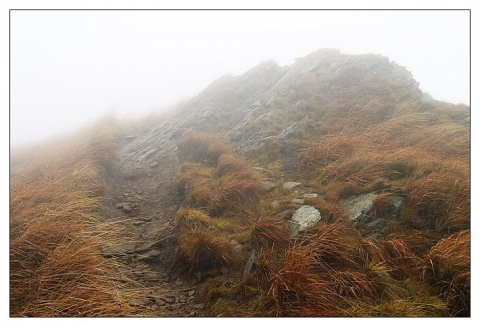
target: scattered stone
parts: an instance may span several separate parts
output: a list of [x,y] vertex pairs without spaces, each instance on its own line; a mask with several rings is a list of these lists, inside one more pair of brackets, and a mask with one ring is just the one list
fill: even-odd
[[290,230],[290,237],[296,236],[298,233],[303,231],[317,222],[321,219],[321,214],[317,209],[312,206],[308,205],[304,205],[296,211],[292,217],[292,224]]
[[165,301],[164,301],[161,299],[156,299],[156,301],[155,301],[158,306],[163,306],[165,305]]
[[149,164],[150,169],[151,168],[154,168],[158,166],[160,164],[156,161],[155,161]]
[[194,308],[200,310],[204,309],[205,305],[200,303],[201,304],[197,304],[193,305]]
[[141,221],[136,221],[132,223],[134,227],[135,226],[141,226],[145,224],[145,221],[139,220]]
[[316,193],[307,193],[309,194],[304,194],[303,196],[305,199],[310,198],[314,198],[318,197],[318,194]]
[[150,222],[152,221],[152,217],[139,217],[138,219],[143,222]]
[[131,206],[129,205],[124,205],[123,207],[123,211],[127,212],[131,212],[133,210]]
[[115,208],[118,209],[123,209],[126,204],[122,202],[120,203],[115,204]]
[[300,204],[300,205],[304,204],[305,200],[303,199],[296,198],[291,201],[291,202],[295,204]]
[[162,300],[169,304],[171,304],[175,303],[176,299],[176,297],[174,296],[167,296],[162,299]]
[[194,290],[192,290],[188,292],[188,295],[191,297],[195,295],[196,291]]
[[284,183],[283,184],[283,188],[286,189],[291,189],[296,187],[302,184],[299,182],[286,182]]

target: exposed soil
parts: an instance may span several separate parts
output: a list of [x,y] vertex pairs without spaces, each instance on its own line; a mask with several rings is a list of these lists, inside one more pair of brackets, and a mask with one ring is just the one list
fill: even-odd
[[164,317],[181,317],[204,316],[204,304],[199,296],[197,279],[184,279],[174,267],[177,241],[175,230],[175,215],[182,202],[182,198],[173,182],[179,163],[176,153],[175,141],[165,140],[160,147],[156,147],[155,155],[156,161],[152,161],[148,154],[148,145],[128,137],[119,141],[117,166],[111,180],[111,195],[104,217],[120,221],[130,233],[127,243],[103,250],[105,256],[115,256],[130,267],[130,271],[126,271],[132,279],[145,286],[144,298],[135,305],[153,310],[155,316]]

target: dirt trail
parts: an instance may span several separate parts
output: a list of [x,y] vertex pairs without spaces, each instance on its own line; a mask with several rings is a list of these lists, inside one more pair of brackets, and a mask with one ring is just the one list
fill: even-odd
[[108,219],[121,220],[130,232],[131,241],[121,245],[103,250],[105,256],[115,256],[130,266],[132,271],[130,277],[146,286],[144,299],[133,305],[152,308],[158,317],[181,317],[204,316],[204,304],[198,296],[197,284],[195,280],[183,280],[173,267],[176,246],[178,241],[174,230],[175,222],[175,214],[181,204],[182,199],[173,182],[179,163],[176,154],[176,145],[174,141],[163,139],[160,144],[131,137],[126,137],[119,141],[117,171],[112,181],[112,191],[106,215]]

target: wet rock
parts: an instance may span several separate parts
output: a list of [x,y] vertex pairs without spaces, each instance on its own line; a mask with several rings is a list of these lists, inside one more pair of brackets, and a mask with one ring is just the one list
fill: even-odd
[[313,225],[321,219],[321,215],[319,211],[315,208],[309,205],[305,205],[296,210],[292,218],[292,222],[290,230],[290,237],[296,236],[300,232],[304,231],[307,228]]
[[291,189],[296,187],[302,184],[298,182],[286,182],[284,183],[283,184],[283,188],[286,189]]

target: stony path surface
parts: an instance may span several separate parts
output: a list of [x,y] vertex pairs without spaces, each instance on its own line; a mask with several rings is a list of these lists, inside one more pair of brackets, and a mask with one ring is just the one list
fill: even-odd
[[173,266],[177,241],[175,230],[175,214],[181,204],[182,199],[173,182],[179,162],[175,152],[176,145],[174,141],[164,139],[160,146],[153,140],[148,141],[144,135],[142,139],[127,137],[119,141],[117,171],[112,181],[112,190],[106,215],[108,219],[120,220],[131,233],[129,240],[119,246],[103,249],[105,256],[115,256],[127,264],[131,269],[130,277],[146,287],[143,299],[134,305],[151,308],[158,317],[181,317],[204,316],[204,304],[199,297],[195,280],[185,280],[178,276]]

